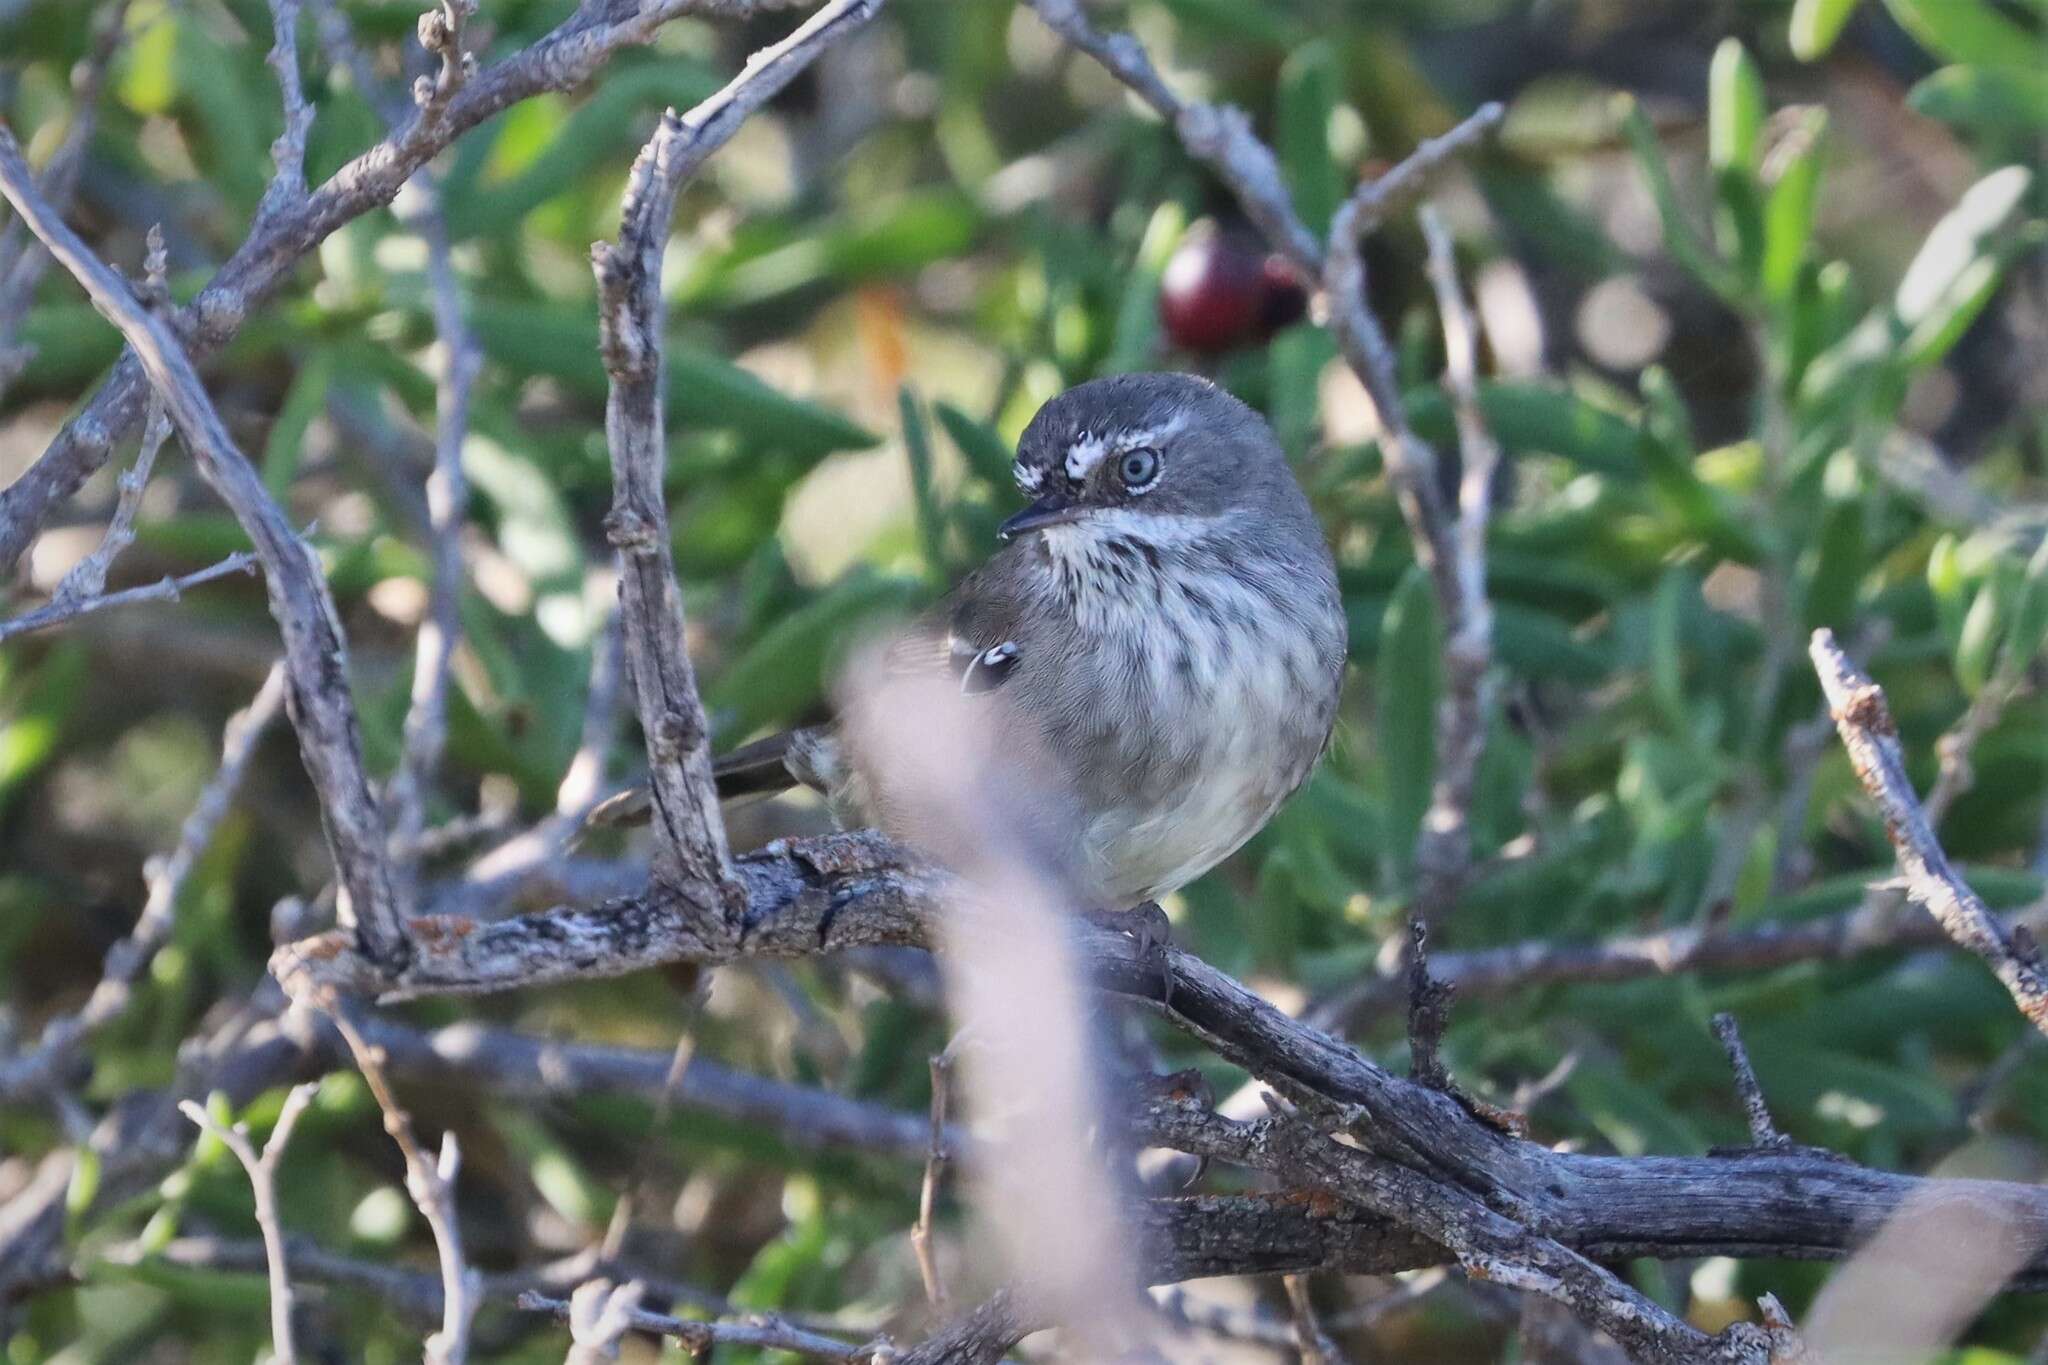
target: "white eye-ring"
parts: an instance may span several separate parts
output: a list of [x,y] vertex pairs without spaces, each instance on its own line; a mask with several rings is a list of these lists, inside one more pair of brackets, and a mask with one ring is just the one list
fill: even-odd
[[1118,457],[1117,474],[1127,493],[1141,493],[1147,491],[1157,482],[1161,471],[1161,459],[1158,451],[1150,446],[1139,446],[1125,451]]

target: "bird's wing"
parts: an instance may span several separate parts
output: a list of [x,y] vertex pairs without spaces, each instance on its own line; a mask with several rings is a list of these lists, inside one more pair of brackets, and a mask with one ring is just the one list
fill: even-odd
[[927,677],[939,672],[957,682],[963,694],[976,695],[994,691],[1007,681],[1023,654],[1017,626],[1023,605],[1009,589],[1008,577],[993,563],[965,579],[948,598],[897,640],[888,651],[887,663],[892,672]]

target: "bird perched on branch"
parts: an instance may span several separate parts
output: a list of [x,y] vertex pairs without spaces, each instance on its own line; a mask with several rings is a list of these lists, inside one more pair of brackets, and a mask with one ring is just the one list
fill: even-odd
[[[1053,802],[1037,804],[1031,846],[1047,853],[1077,903],[1096,910],[1157,912],[1156,899],[1191,882],[1253,836],[1308,776],[1331,736],[1346,656],[1346,625],[1330,551],[1273,433],[1254,410],[1208,381],[1184,374],[1139,374],[1087,382],[1047,402],[1022,434],[1013,475],[1032,503],[1001,525],[1002,547],[888,652],[888,668],[942,680],[983,716],[992,762],[1035,753],[1050,762]],[[895,828],[882,759],[865,760],[835,727],[794,730],[743,746],[714,764],[722,798],[807,785],[917,844],[917,830]]]

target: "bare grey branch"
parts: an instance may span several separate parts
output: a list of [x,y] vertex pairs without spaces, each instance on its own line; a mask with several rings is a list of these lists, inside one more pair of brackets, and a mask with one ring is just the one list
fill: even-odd
[[2048,969],[2030,932],[2010,930],[1953,869],[1914,793],[1883,689],[1849,660],[1828,629],[1815,631],[1809,651],[1840,735],[1861,784],[1879,810],[1902,871],[1908,896],[1927,910],[1953,940],[1980,956],[2012,995],[2023,1015],[2048,1034]]
[[249,535],[265,571],[272,609],[284,636],[288,678],[288,704],[310,775],[320,795],[328,839],[365,948],[374,959],[397,967],[409,953],[385,852],[382,822],[363,767],[359,726],[348,684],[347,646],[317,557],[287,520],[222,422],[173,328],[138,301],[123,280],[92,253],[38,193],[11,132],[0,127],[0,191],[127,339],[165,402],[188,450]]
[[276,1170],[297,1121],[317,1091],[317,1084],[295,1086],[289,1093],[271,1133],[260,1153],[250,1143],[244,1123],[222,1126],[203,1107],[189,1100],[179,1104],[180,1111],[196,1125],[225,1144],[243,1167],[251,1183],[257,1221],[264,1245],[269,1279],[273,1353],[280,1365],[297,1365],[292,1320],[294,1297],[286,1260],[285,1237],[277,1209]]

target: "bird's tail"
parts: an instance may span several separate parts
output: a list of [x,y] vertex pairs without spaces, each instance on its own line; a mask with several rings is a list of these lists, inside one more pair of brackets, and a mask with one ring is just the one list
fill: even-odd
[[[720,801],[779,792],[801,785],[824,790],[830,782],[829,759],[821,762],[835,747],[830,731],[820,729],[796,729],[753,741],[713,760],[713,774]],[[597,805],[584,820],[583,833],[606,827],[638,826],[651,818],[649,790],[638,785]]]
[[801,761],[793,764],[792,759],[808,751],[814,742],[814,731],[794,730],[780,733],[746,744],[713,760],[713,773],[718,794],[722,801],[748,795],[779,792],[809,782],[809,775]]

